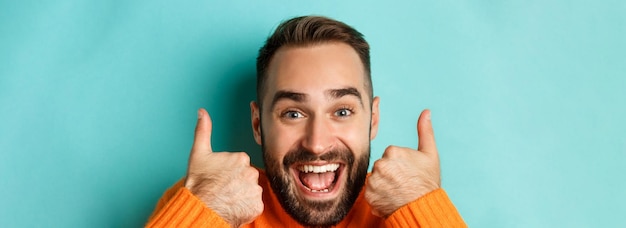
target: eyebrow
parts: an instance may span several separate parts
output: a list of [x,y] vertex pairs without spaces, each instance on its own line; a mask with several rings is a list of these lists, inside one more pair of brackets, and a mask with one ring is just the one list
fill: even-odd
[[285,90],[281,90],[275,93],[270,106],[272,110],[273,109],[276,103],[281,100],[290,100],[301,103],[302,102],[306,101],[308,98],[306,94],[290,91]]
[[[300,103],[304,102],[308,100],[308,95],[303,93],[296,92],[287,90],[280,90],[275,93],[271,102],[270,109],[273,109],[276,103],[277,103],[281,100],[291,100]],[[353,96],[358,98],[360,104],[363,106],[362,97],[360,92],[356,88],[352,87],[344,87],[346,88],[334,89],[330,89],[325,92],[329,98],[335,100],[341,98],[345,96]]]
[[331,96],[331,98],[336,99],[338,99],[345,96],[351,95],[356,97],[360,102],[361,100],[361,94],[356,88],[352,87],[345,87],[347,88],[336,89],[332,89],[326,92],[329,93]]

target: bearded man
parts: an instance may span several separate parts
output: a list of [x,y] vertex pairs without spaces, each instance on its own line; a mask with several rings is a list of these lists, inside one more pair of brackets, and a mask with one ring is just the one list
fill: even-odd
[[417,149],[388,146],[381,159],[374,162],[371,174],[367,174],[370,152],[370,142],[378,133],[380,97],[374,97],[370,73],[369,45],[358,31],[341,22],[323,17],[308,16],[292,18],[279,25],[260,50],[257,60],[257,100],[251,103],[251,120],[255,141],[261,145],[266,171],[251,166],[247,153],[214,152],[211,147],[212,122],[205,109],[200,109],[186,177],[164,193],[146,227],[192,226],[197,227],[383,227],[465,227],[464,222],[440,185],[439,159],[430,118],[430,110],[424,110],[418,119],[417,128],[419,140]]

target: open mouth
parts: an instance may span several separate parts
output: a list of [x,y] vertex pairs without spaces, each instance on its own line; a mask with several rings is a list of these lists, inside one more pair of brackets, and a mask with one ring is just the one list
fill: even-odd
[[305,195],[316,196],[328,195],[334,193],[339,181],[344,166],[338,163],[312,164],[297,164],[293,167],[292,171],[297,180],[298,184]]

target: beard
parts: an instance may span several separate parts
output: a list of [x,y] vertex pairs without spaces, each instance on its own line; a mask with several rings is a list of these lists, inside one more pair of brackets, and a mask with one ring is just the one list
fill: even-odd
[[[353,152],[347,148],[341,148],[327,152],[321,155],[317,155],[301,147],[288,151],[281,163],[279,158],[274,157],[272,153],[267,151],[265,146],[262,146],[263,159],[266,167],[266,171],[270,184],[280,203],[287,213],[293,218],[301,224],[307,226],[330,226],[335,225],[341,221],[349,212],[361,191],[366,179],[369,161],[370,148],[368,144],[366,151],[362,151],[361,156],[356,159]],[[294,163],[304,163],[313,161],[343,162],[346,165],[343,171],[347,176],[346,181],[337,198],[333,200],[317,201],[306,200],[297,196],[297,184],[291,175],[290,169]]]

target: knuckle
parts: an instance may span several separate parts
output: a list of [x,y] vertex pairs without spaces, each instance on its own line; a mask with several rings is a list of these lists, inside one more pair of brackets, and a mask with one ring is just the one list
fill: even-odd
[[365,194],[367,195],[371,193],[370,191],[376,186],[375,183],[375,181],[372,181],[372,178],[369,178],[365,185],[366,189]]
[[[258,194],[262,194],[263,190],[263,189],[260,185],[256,185],[254,189],[255,189],[255,190]],[[262,203],[262,200],[261,201]]]
[[255,214],[257,215],[261,214],[264,208],[264,204],[262,199],[262,195],[263,189],[261,186],[257,185],[253,188],[254,198],[257,199],[251,202],[254,202],[252,207]]
[[378,217],[381,217],[381,214],[378,210],[374,209],[372,210],[372,214]]
[[257,216],[261,214],[262,214],[262,213],[264,209],[264,204],[261,200],[257,205],[256,203],[255,209],[255,213]]
[[371,203],[373,198],[373,196],[371,192],[372,191],[365,191],[364,196],[367,202]]
[[[379,173],[384,171],[386,166],[386,163],[384,159],[380,159],[376,161],[375,161],[372,168],[372,173]],[[374,178],[369,178],[372,179]]]
[[384,157],[396,157],[400,148],[396,146],[388,146],[385,150],[383,156]]
[[[259,176],[259,171],[251,166],[246,169],[246,171],[245,176],[249,177],[252,180],[258,180]],[[260,187],[259,185],[258,187]]]
[[235,152],[236,158],[238,163],[248,165],[250,164],[250,157],[244,152],[237,152],[236,154]]

